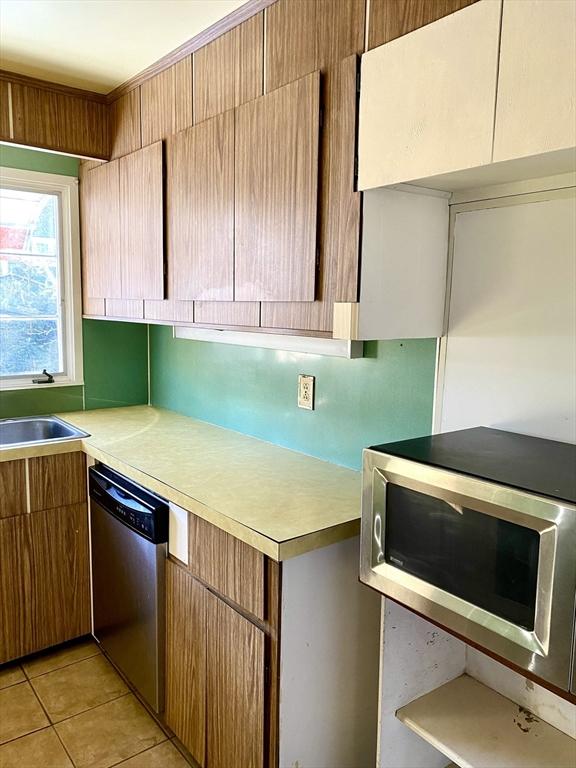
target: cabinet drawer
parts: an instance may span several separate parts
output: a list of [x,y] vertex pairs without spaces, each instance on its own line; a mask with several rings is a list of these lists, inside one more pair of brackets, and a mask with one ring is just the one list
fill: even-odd
[[86,460],[83,452],[74,452],[33,458],[29,459],[30,504],[30,511],[35,512],[85,502],[87,497]]
[[189,534],[189,569],[192,574],[258,618],[264,620],[264,556],[258,551],[224,531],[194,515],[190,515]]
[[25,460],[14,460],[0,463],[0,518],[7,518],[26,513],[26,485],[25,464]]

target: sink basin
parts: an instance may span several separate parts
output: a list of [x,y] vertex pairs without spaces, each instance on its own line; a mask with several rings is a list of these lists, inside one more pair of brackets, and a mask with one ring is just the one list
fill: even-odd
[[55,416],[43,416],[39,417],[29,417],[0,420],[0,448],[49,443],[81,438],[89,434],[72,426]]

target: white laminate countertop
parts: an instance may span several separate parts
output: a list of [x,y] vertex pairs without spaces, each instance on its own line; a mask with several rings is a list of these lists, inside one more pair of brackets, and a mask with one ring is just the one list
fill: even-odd
[[[42,454],[80,449],[191,512],[205,519],[276,560],[282,560],[355,535],[359,532],[361,473],[170,411],[149,406],[128,407],[59,414],[60,418],[90,433],[88,438],[43,447]],[[3,449],[1,460],[38,455],[39,451],[28,448]]]

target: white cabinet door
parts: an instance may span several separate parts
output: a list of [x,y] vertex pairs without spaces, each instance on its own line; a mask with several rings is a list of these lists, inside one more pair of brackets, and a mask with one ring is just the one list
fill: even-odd
[[359,140],[359,189],[366,189],[414,180],[491,163],[497,75],[501,0],[481,0],[468,7],[368,52],[362,57]]
[[576,0],[504,0],[494,148],[494,161],[502,161],[576,146]]

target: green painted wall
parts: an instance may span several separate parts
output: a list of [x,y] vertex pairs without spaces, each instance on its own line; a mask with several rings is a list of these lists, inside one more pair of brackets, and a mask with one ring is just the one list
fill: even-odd
[[[148,348],[147,325],[107,321],[83,320],[84,386],[41,388],[22,390],[0,391],[0,418],[41,414],[127,405],[148,403]],[[0,145],[0,164],[9,167],[73,176],[78,176],[78,160],[75,158],[38,151]]]
[[78,177],[79,162],[78,158],[36,150],[32,150],[6,145],[0,145],[0,165],[6,167]]
[[[372,444],[430,433],[431,427],[435,366],[436,343],[434,339],[376,342],[366,343],[364,359],[350,360],[194,341],[173,339],[171,328],[150,325],[151,404],[170,409],[349,467],[360,469],[362,448]],[[297,377],[300,372],[316,376],[316,409],[311,412],[296,407]]]
[[143,324],[84,319],[83,324],[85,399],[85,409],[90,409],[114,407],[135,404],[143,404],[148,402],[148,327]]
[[148,403],[148,389],[147,326],[142,324],[84,319],[83,328],[84,386],[40,388],[22,390],[0,391],[0,418],[41,414],[142,404]]

